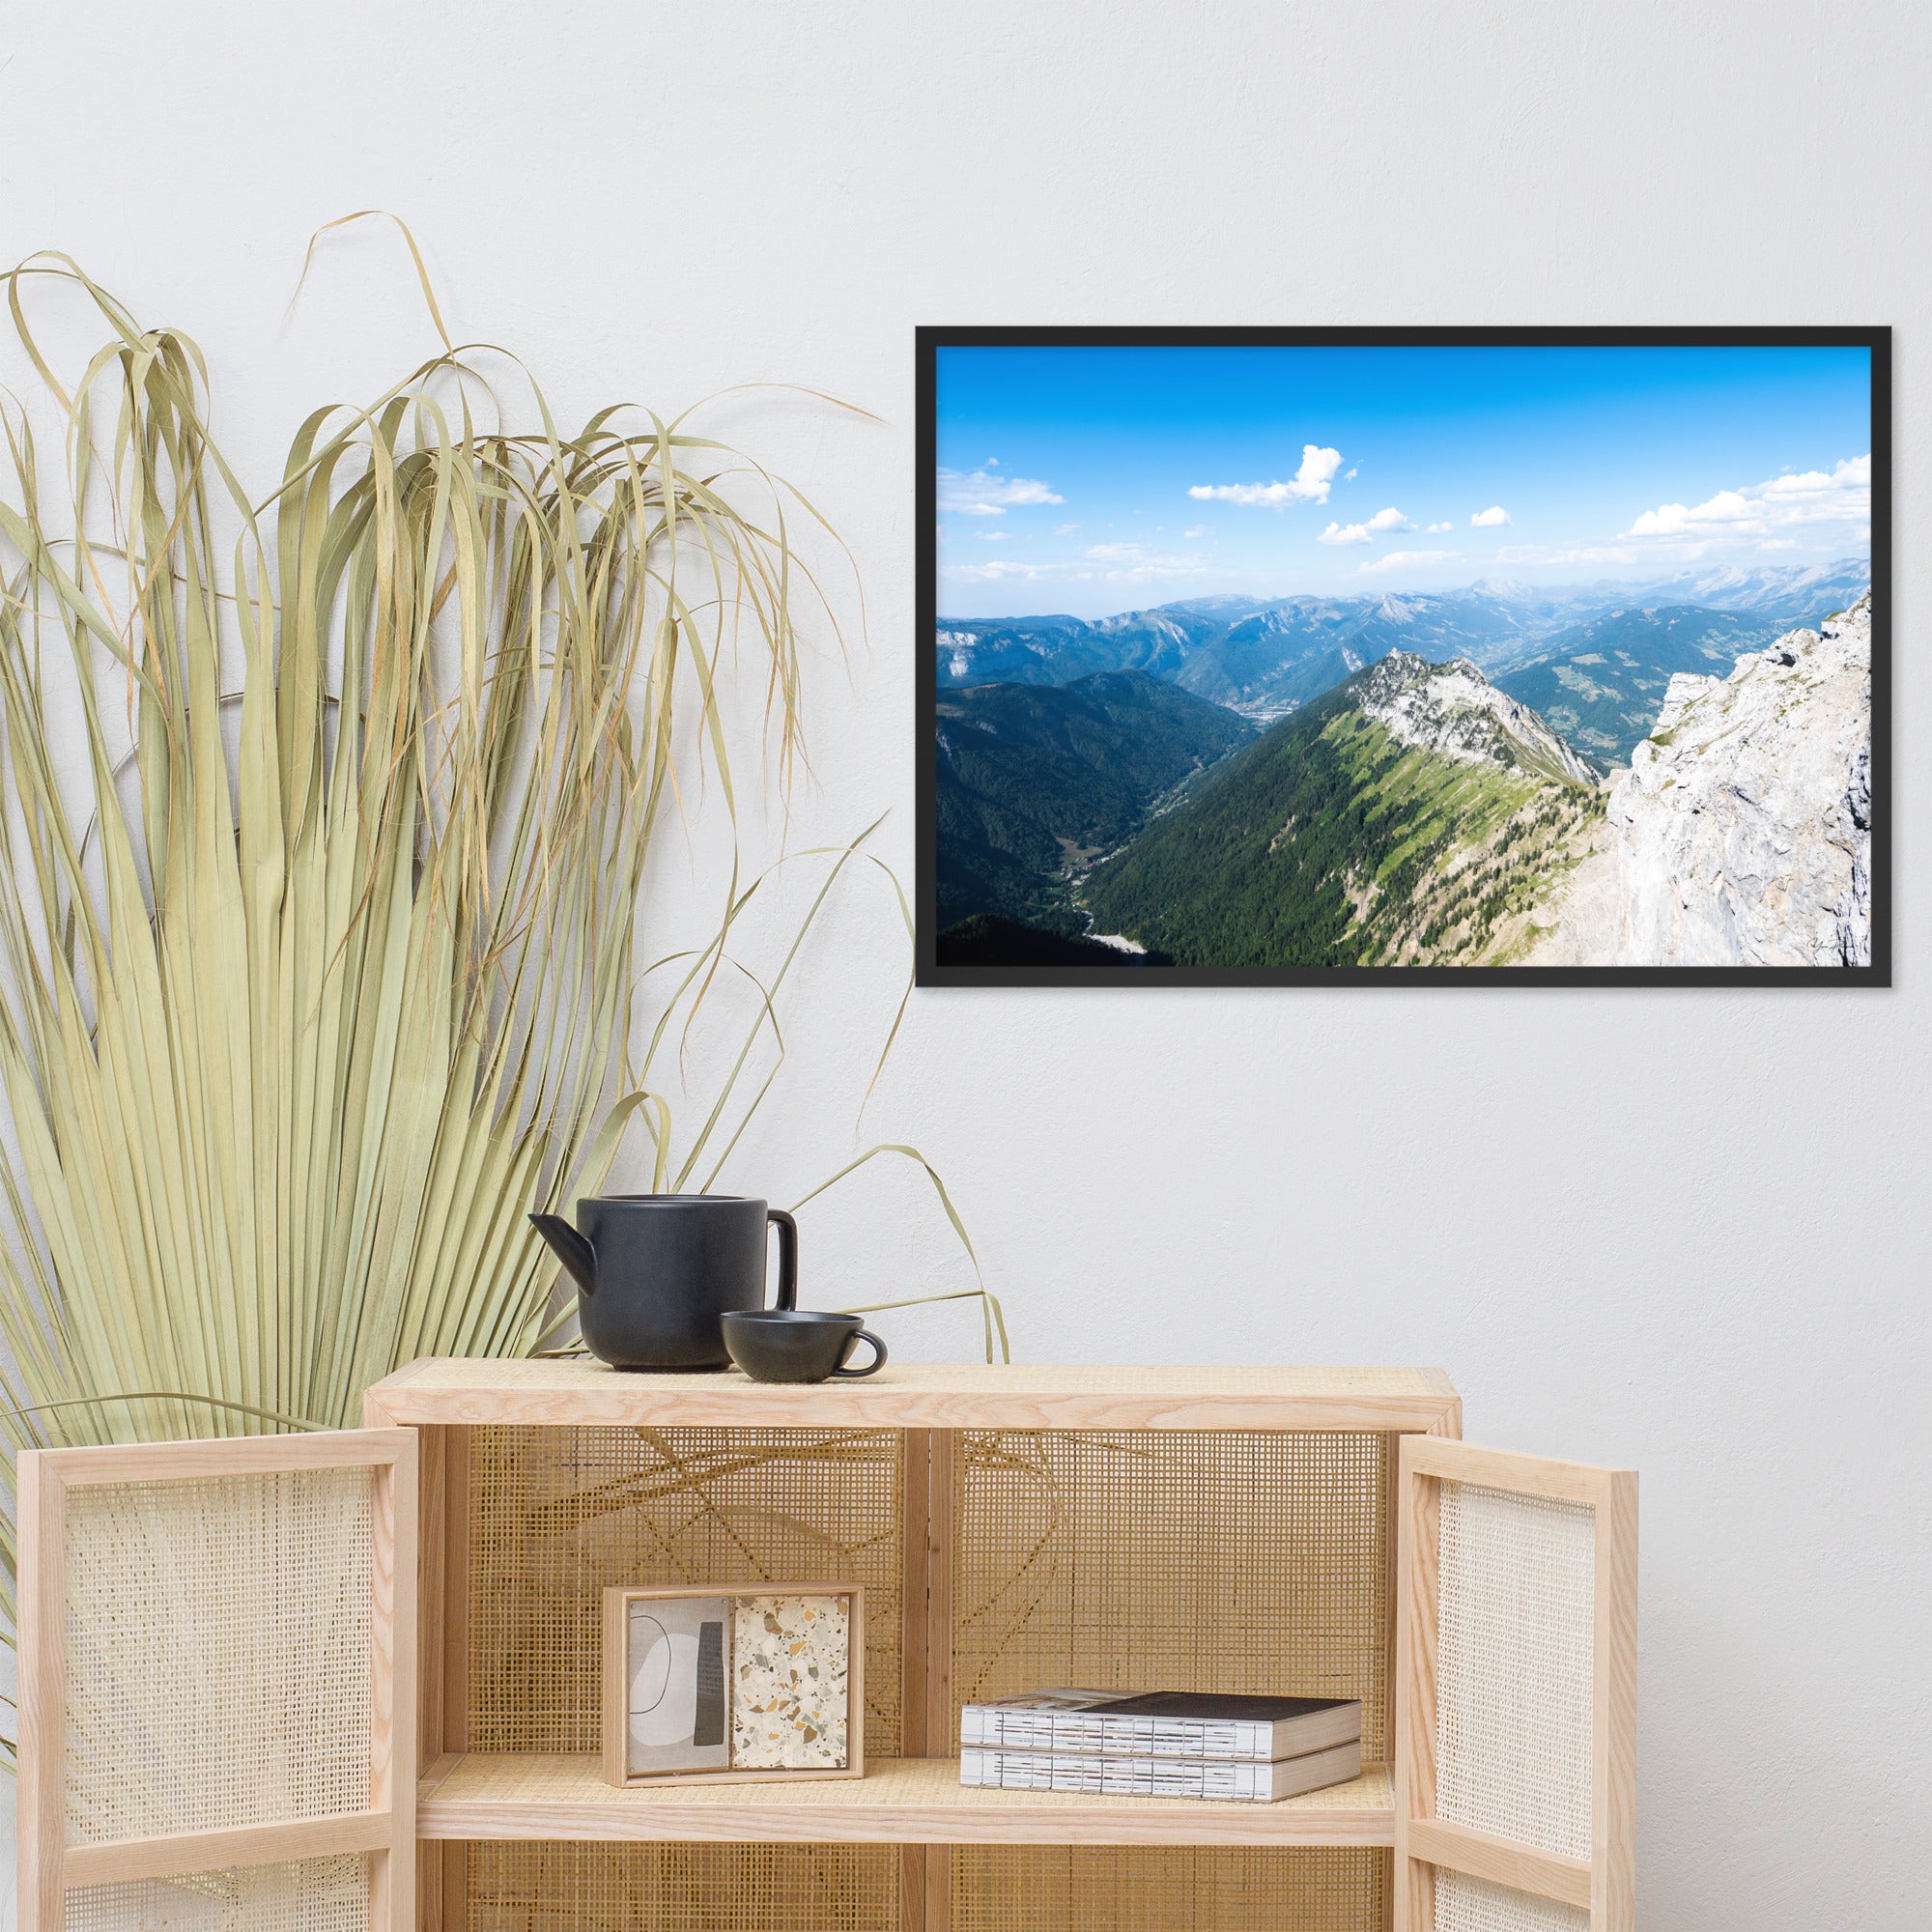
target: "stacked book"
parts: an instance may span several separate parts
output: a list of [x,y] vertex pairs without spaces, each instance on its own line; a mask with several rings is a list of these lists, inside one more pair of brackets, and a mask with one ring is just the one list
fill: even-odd
[[1359,1776],[1361,1710],[1359,1700],[1159,1692],[1131,1695],[1091,1690],[1058,1689],[965,1705],[962,1711],[961,1782],[970,1786],[1107,1795],[1144,1795],[1258,1803],[1278,1801]]

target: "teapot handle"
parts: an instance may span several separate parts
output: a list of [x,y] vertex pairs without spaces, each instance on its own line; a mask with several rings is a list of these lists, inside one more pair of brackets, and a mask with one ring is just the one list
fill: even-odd
[[778,1229],[780,1239],[780,1282],[776,1309],[787,1311],[796,1309],[798,1242],[796,1223],[792,1215],[784,1209],[768,1209],[768,1221]]

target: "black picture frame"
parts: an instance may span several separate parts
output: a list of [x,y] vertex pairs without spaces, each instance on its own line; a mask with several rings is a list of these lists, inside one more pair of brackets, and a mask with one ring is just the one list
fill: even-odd
[[[1891,330],[1889,327],[1076,327],[922,326],[916,328],[915,520],[916,524],[916,984],[922,987],[1065,986],[1264,986],[1446,982],[1471,986],[1507,984],[1603,986],[1890,986],[1892,974],[1891,515]],[[937,962],[936,664],[933,641],[938,623],[937,358],[940,349],[958,346],[1065,347],[1824,347],[1863,348],[1870,353],[1871,554],[1872,601],[1871,959],[1863,966],[1688,966],[1369,965],[1224,968],[1162,966],[1128,971],[1090,966],[1007,967],[942,965]]]

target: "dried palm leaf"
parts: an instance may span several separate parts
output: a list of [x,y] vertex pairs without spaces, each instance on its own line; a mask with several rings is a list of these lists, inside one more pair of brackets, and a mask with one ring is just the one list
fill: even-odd
[[[1,1419],[12,1446],[355,1423],[365,1385],[417,1355],[526,1353],[545,1342],[554,1265],[524,1216],[598,1185],[634,1113],[651,1127],[658,1185],[710,1185],[769,1084],[780,971],[691,1146],[673,1154],[669,1105],[627,1064],[637,916],[648,857],[678,799],[677,749],[689,745],[736,823],[720,660],[749,639],[765,687],[765,751],[782,786],[801,758],[797,601],[817,597],[785,528],[805,500],[754,469],[765,510],[743,510],[731,452],[678,420],[604,411],[566,436],[531,384],[535,434],[505,433],[475,355],[451,345],[365,410],[319,410],[299,428],[276,492],[255,503],[210,437],[207,366],[188,337],[146,328],[66,257],[38,256],[5,279],[13,324],[65,431],[56,463],[43,457],[27,412],[2,412],[14,488],[0,517],[0,1073],[18,1155],[0,1166],[10,1237],[0,1247]],[[85,293],[109,338],[71,389],[58,381],[28,320],[28,293],[46,276]],[[650,1051],[728,968],[734,923],[759,884],[741,890],[734,865],[721,929],[685,966]],[[12,1523],[0,1551],[12,1626]],[[79,774],[55,762],[60,743],[81,746]],[[832,856],[827,890],[861,842]]]

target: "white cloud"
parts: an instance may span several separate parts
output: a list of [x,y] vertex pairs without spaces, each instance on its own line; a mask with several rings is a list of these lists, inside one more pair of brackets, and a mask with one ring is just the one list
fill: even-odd
[[1470,520],[1471,527],[1492,527],[1509,525],[1512,521],[1508,512],[1498,504],[1472,515]]
[[1870,459],[1868,455],[1839,461],[1832,470],[1789,471],[1761,483],[1723,490],[1695,505],[1668,501],[1639,514],[1623,536],[1638,538],[1723,538],[1763,537],[1775,530],[1811,523],[1862,524],[1870,515]]
[[1091,546],[1083,553],[1090,561],[1114,566],[1103,573],[1111,581],[1133,581],[1147,579],[1204,575],[1208,566],[1198,554],[1155,552],[1137,542],[1121,541]]
[[1675,536],[1716,525],[1730,525],[1751,521],[1755,514],[1752,504],[1739,492],[1723,491],[1690,509],[1681,504],[1665,504],[1641,514],[1625,534],[1633,536]]
[[1338,545],[1371,542],[1376,534],[1398,530],[1410,530],[1415,527],[1396,507],[1390,506],[1379,511],[1363,523],[1346,526],[1333,522],[1318,536],[1318,541],[1325,544]]
[[1821,495],[1836,491],[1868,490],[1871,478],[1871,459],[1868,453],[1861,457],[1840,461],[1832,472],[1810,471],[1800,473],[1786,472],[1763,486],[1765,494],[1774,498],[1804,495]]
[[1051,534],[1055,536],[1063,536],[1070,534],[1078,530],[1082,526],[1077,523],[1064,523],[1053,527]]
[[1454,526],[1452,522],[1448,521],[1429,524],[1426,527],[1428,534],[1442,534],[1450,532]]
[[1447,561],[1462,556],[1461,552],[1442,550],[1414,550],[1410,551],[1392,551],[1376,559],[1364,562],[1357,567],[1357,574],[1371,574]]
[[985,542],[1001,542],[1014,540],[1014,533],[1009,531],[977,531],[973,533],[978,540]]
[[1207,525],[1197,525],[1186,529],[1181,533],[1183,540],[1195,540],[1205,538],[1212,533]]
[[1351,481],[1355,479],[1358,473],[1358,466],[1351,466],[1343,475],[1343,480]]
[[940,511],[972,516],[1000,516],[1010,506],[1062,503],[1065,499],[1039,479],[996,476],[983,469],[969,475],[942,468],[938,472]]
[[993,558],[981,563],[945,565],[940,574],[950,581],[964,582],[991,582],[1007,581],[1039,582],[1042,574],[1037,566],[1016,559]]
[[1224,500],[1246,506],[1256,506],[1281,510],[1297,501],[1327,502],[1331,483],[1342,461],[1339,450],[1309,443],[1304,445],[1302,461],[1294,478],[1288,482],[1191,486],[1188,493],[1193,498]]
[[1198,554],[1154,551],[1140,543],[1122,541],[1089,546],[1082,558],[1054,561],[1030,561],[1001,556],[975,563],[948,563],[941,566],[941,578],[958,583],[1091,582],[1095,579],[1129,583],[1207,575],[1208,566]]

